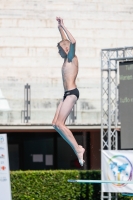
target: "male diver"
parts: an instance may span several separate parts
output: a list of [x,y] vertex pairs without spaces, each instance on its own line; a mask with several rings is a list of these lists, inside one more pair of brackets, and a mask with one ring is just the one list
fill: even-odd
[[55,17],[58,23],[58,28],[61,35],[62,40],[57,45],[59,52],[60,55],[64,60],[62,68],[62,77],[64,89],[64,94],[63,99],[60,103],[55,114],[52,124],[54,128],[62,137],[71,147],[75,153],[78,159],[81,166],[83,166],[84,162],[83,157],[85,150],[82,146],[78,144],[73,135],[71,131],[66,127],[65,122],[73,107],[79,97],[79,91],[76,86],[76,83],[75,83],[78,72],[78,59],[75,53],[76,40],[74,38],[64,25],[63,20],[63,19],[59,17]]

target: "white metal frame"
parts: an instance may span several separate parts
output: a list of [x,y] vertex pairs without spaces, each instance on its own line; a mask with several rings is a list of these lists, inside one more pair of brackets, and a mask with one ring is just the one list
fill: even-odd
[[[124,48],[120,48],[102,49],[101,52],[101,150],[117,150],[118,148],[118,140],[117,131],[115,128],[118,127],[119,123],[118,108],[118,83],[119,85],[118,79],[119,81],[118,74],[118,65],[119,61],[128,61],[133,60],[133,47],[122,47]],[[101,200],[108,199],[110,200],[113,199],[117,200],[117,193],[116,195],[112,195],[112,193],[101,193]],[[102,158],[102,152],[101,154],[101,160]],[[102,167],[101,165],[101,169],[103,169]]]

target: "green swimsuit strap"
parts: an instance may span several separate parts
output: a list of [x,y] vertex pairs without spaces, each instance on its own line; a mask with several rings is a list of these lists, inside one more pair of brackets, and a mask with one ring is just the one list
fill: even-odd
[[67,56],[68,58],[68,62],[72,62],[73,57],[74,59],[75,53],[75,42],[74,44],[70,43],[70,48],[69,52]]

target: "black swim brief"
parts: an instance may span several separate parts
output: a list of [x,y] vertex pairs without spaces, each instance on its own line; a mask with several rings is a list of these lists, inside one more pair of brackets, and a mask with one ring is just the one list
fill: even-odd
[[71,95],[75,95],[77,97],[77,101],[79,97],[79,90],[76,88],[72,90],[65,91],[63,99],[63,102],[67,96]]

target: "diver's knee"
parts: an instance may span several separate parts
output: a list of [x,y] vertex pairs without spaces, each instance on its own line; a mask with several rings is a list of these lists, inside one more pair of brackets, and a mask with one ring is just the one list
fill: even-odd
[[61,122],[57,120],[55,124],[55,128],[56,127],[60,129],[65,125]]
[[55,129],[56,123],[56,122],[52,121],[52,125]]

